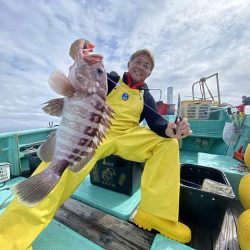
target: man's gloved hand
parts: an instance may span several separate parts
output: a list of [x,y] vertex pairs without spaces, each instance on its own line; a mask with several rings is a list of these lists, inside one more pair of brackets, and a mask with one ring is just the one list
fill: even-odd
[[70,49],[69,54],[74,61],[75,59],[75,57],[79,48],[85,49],[89,49],[90,52],[93,51],[94,46],[95,47],[94,43],[93,43],[90,41],[82,38],[77,40],[72,43]]
[[[182,139],[192,134],[192,130],[190,130],[190,124],[188,123],[186,118],[183,118],[181,122],[180,120],[176,125],[174,122],[169,122],[167,127],[165,131],[165,134],[169,137],[175,138],[178,139]],[[174,132],[173,128],[177,129],[176,130],[176,135]]]

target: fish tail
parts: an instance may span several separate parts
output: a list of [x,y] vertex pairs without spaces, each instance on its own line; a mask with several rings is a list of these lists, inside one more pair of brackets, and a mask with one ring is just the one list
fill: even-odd
[[18,184],[14,187],[12,189],[13,193],[16,195],[18,200],[26,205],[30,207],[33,207],[43,200],[51,191],[56,185],[61,177],[58,174],[54,173],[52,169],[48,167],[48,168],[41,172],[35,175],[30,177],[26,180]]

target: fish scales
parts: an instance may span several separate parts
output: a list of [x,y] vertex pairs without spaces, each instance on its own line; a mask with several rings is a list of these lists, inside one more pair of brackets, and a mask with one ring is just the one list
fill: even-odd
[[[59,129],[57,136],[58,138],[58,142],[60,142],[60,138],[64,138],[71,141],[71,143],[68,142],[67,144],[71,144],[75,147],[68,146],[67,150],[63,149],[63,154],[62,149],[58,144],[58,155],[63,156],[72,164],[79,161],[79,157],[83,157],[87,155],[95,149],[97,144],[98,144],[99,140],[94,143],[93,140],[99,133],[101,129],[100,124],[102,117],[100,114],[100,110],[96,110],[95,106],[97,105],[92,100],[98,100],[98,106],[104,106],[106,102],[101,103],[98,99],[98,95],[94,94],[93,96],[82,99],[76,103],[82,102],[82,107],[87,103],[91,103],[87,100],[91,98],[92,102],[91,105],[87,105],[88,107],[88,113],[86,110],[82,111],[81,109],[75,108],[75,103],[74,101],[69,105],[65,108],[64,112],[71,115],[71,119],[68,118],[63,120]],[[98,120],[95,119],[96,115],[95,111],[99,111],[98,116]],[[79,147],[77,146],[80,145],[82,150],[81,152]]]

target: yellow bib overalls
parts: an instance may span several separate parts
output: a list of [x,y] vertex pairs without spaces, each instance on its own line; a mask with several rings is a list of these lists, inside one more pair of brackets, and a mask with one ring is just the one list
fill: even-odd
[[[94,156],[86,166],[80,172],[76,173],[66,169],[57,185],[43,201],[33,208],[31,208],[19,203],[15,198],[0,217],[0,249],[23,250],[31,247],[32,243],[35,239],[50,222],[58,209],[71,195],[89,173],[94,166],[96,161],[111,154],[118,155],[125,159],[133,161],[145,162],[141,183],[141,199],[140,208],[153,215],[161,218],[174,221],[178,221],[179,204],[180,170],[178,143],[176,139],[164,138],[159,136],[147,128],[139,127],[138,121],[143,108],[143,91],[132,89],[122,82],[120,82],[111,92],[108,96],[107,101],[116,113],[115,118],[105,140],[98,148]],[[42,162],[34,174],[41,171],[47,167],[48,163]]]

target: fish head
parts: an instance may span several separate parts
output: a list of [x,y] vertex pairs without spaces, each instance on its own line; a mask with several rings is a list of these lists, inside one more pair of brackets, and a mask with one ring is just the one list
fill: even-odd
[[74,63],[70,68],[69,73],[69,79],[76,91],[81,91],[85,92],[87,88],[91,88],[92,86],[96,86],[101,89],[107,94],[108,87],[107,84],[107,75],[104,67],[103,60],[103,56],[99,54],[90,54],[90,51],[87,49],[79,49],[79,50],[76,56]]

